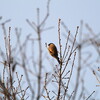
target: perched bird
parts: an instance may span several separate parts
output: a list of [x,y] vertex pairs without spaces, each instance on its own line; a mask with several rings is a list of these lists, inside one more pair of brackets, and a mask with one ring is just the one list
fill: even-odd
[[56,60],[57,58],[57,60],[60,65],[60,61],[58,56],[58,52],[56,47],[53,43],[49,43],[51,44],[48,44],[48,50],[51,56],[55,58]]

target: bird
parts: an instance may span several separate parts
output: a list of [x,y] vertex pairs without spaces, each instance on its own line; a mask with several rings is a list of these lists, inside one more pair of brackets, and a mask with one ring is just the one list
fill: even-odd
[[60,65],[60,60],[58,56],[58,52],[56,47],[55,44],[51,43],[49,43],[48,46],[48,50],[51,56],[55,58],[58,62]]

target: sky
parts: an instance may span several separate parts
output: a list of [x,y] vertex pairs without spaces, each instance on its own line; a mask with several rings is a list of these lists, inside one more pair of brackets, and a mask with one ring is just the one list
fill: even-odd
[[[47,21],[47,22],[46,26],[49,27],[53,26],[54,28],[43,33],[42,38],[42,40],[43,44],[53,42],[58,46],[57,31],[57,27],[59,17],[67,26],[72,33],[75,33],[77,25],[78,26],[80,26],[80,22],[82,19],[84,23],[88,23],[89,25],[93,30],[96,34],[100,32],[100,0],[51,0],[50,7],[50,15]],[[42,20],[45,16],[46,10],[47,0],[0,0],[0,16],[2,16],[3,17],[0,23],[8,19],[11,19],[11,23],[10,21],[9,24],[5,25],[7,26],[7,29],[10,25],[12,29],[12,45],[14,45],[13,42],[15,40],[14,33],[14,29],[15,27],[22,28],[23,36],[28,34],[29,33],[33,33],[34,38],[36,35],[32,28],[27,24],[26,19],[30,19],[28,20],[37,22],[36,18],[37,14],[36,15],[37,10],[35,9],[40,8],[40,20]],[[0,39],[2,44],[3,44],[2,37],[3,37],[2,32],[1,26],[0,28]]]
[[[86,23],[90,23],[89,24],[93,29],[95,32],[99,32],[100,30],[99,20],[100,16],[100,1],[98,0],[61,0],[51,0],[50,7],[50,16],[48,20],[49,25],[53,26],[57,26],[58,17],[59,18],[61,18],[69,28],[69,29],[74,30],[76,29],[76,26],[80,25],[80,20],[82,20]],[[45,15],[46,10],[46,6],[47,0],[14,0],[10,0],[8,1],[4,0],[0,0],[0,15],[2,15],[4,20],[9,19],[11,19],[12,20],[10,24],[14,27],[21,27],[23,28],[28,27],[28,26],[25,20],[27,19],[27,18],[31,20],[35,20],[36,23],[36,8],[40,8],[41,19],[43,19]],[[28,31],[27,28],[26,31]]]
[[[47,23],[48,28],[50,26],[54,26],[55,28],[49,31],[47,31],[51,33],[46,34],[48,33],[46,32],[42,35],[48,38],[48,36],[51,37],[53,33],[54,39],[53,37],[53,42],[57,42],[55,39],[57,31],[57,26],[58,20],[60,17],[63,22],[64,20],[64,22],[72,32],[75,32],[76,28],[76,27],[80,25],[80,21],[82,20],[85,22],[83,23],[88,23],[93,30],[93,31],[97,33],[100,32],[100,25],[99,21],[100,15],[100,1],[98,0],[61,0],[51,0],[50,7],[50,15],[48,20],[47,21],[48,25]],[[28,24],[27,25],[26,19],[31,19],[29,20],[37,22],[36,17],[37,16],[36,11],[37,8],[40,8],[40,12],[41,20],[43,19],[45,15],[46,9],[47,0],[13,0],[5,1],[7,0],[0,0],[0,15],[2,15],[4,21],[8,19],[11,19],[10,25],[12,28],[13,31],[14,27],[18,27],[24,29],[23,32],[26,34],[33,31]],[[49,42],[49,40],[46,40],[46,38],[43,38],[43,40]],[[47,34],[52,34],[50,35]]]

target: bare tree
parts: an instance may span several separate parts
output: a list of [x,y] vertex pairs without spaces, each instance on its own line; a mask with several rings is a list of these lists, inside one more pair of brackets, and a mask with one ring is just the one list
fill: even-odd
[[[40,10],[41,9],[37,8],[37,22],[26,19],[27,24],[34,30],[32,31],[36,33],[37,37],[32,37],[32,34],[27,33],[22,42],[22,29],[20,28],[15,28],[15,32],[16,40],[15,45],[13,48],[11,45],[11,27],[9,27],[9,31],[6,27],[6,23],[7,24],[11,21],[10,19],[5,21],[0,24],[2,28],[4,37],[4,44],[5,50],[2,49],[0,43],[0,57],[3,59],[0,62],[3,66],[2,67],[2,73],[0,77],[0,99],[9,100],[23,100],[27,99],[36,100],[42,100],[43,98],[46,100],[84,100],[95,99],[96,91],[97,90],[94,90],[90,92],[88,92],[87,87],[84,85],[85,81],[83,77],[82,76],[86,74],[82,71],[87,68],[92,72],[98,83],[97,85],[99,88],[100,84],[100,66],[99,68],[100,60],[100,33],[96,34],[90,27],[88,24],[84,24],[82,20],[80,26],[77,26],[76,31],[74,36],[65,24],[65,23],[61,21],[61,19],[58,20],[58,38],[57,36],[59,48],[58,49],[58,54],[60,59],[60,63],[56,64],[57,65],[53,64],[50,65],[54,68],[52,72],[48,72],[46,71],[44,66],[46,65],[47,67],[47,64],[43,65],[44,61],[44,57],[42,49],[43,48],[42,41],[42,36],[43,32],[51,29],[54,27],[47,27],[47,21],[49,17],[50,13],[50,4],[51,0],[48,0],[46,9],[47,11],[43,19],[40,21],[41,16],[40,15]],[[91,59],[96,51],[98,56],[96,60],[92,61],[91,61],[90,57]],[[88,31],[88,33],[87,34],[83,33],[83,26],[85,26]],[[93,52],[87,49],[89,46],[94,48],[95,52]],[[74,77],[75,80],[74,85],[73,84],[73,78],[74,72],[75,70],[76,74]],[[23,74],[21,72],[21,76],[17,70],[17,69],[22,70]],[[96,63],[98,67],[96,68],[95,69],[93,63]],[[61,30],[63,30],[63,28],[65,32],[62,36]],[[61,38],[65,38],[65,42],[63,43]],[[23,80],[27,83],[23,86]],[[0,17],[0,22],[2,19],[2,17]],[[71,85],[73,85],[72,89],[71,90]],[[25,78],[27,79],[23,79],[23,75]],[[35,46],[37,43],[38,47]],[[80,86],[82,88],[79,90]],[[50,62],[50,59],[47,60]],[[83,52],[85,49],[85,53]],[[52,87],[55,86],[55,88]],[[83,35],[85,34],[86,36]]]

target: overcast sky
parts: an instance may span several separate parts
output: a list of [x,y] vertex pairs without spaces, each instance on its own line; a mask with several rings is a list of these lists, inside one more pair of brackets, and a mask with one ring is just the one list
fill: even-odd
[[[44,33],[42,36],[42,38],[43,44],[51,42],[51,40],[52,38],[52,42],[57,43],[58,41],[56,37],[57,37],[57,29],[58,19],[61,18],[61,20],[65,22],[65,23],[71,31],[71,32],[75,32],[76,28],[76,27],[80,25],[80,21],[82,20],[85,22],[83,23],[88,23],[91,28],[92,28],[95,33],[99,33],[100,31],[100,0],[51,0],[50,7],[50,15],[47,21],[47,27],[51,26],[55,26],[53,27],[55,28],[49,31],[44,32]],[[11,19],[11,21],[8,25],[7,27],[11,26],[12,28],[12,33],[14,32],[14,28],[17,27],[22,28],[22,32],[25,34],[32,33],[33,31],[29,25],[27,24],[26,19],[32,20],[36,22],[37,22],[36,17],[37,16],[36,11],[37,8],[40,8],[40,12],[41,20],[44,18],[46,11],[47,0],[0,0],[0,16],[4,17],[3,18],[1,22],[0,20],[0,23],[8,19]],[[1,28],[0,26],[0,40],[2,39]],[[95,85],[96,83],[96,79],[94,83]],[[12,36],[13,37],[12,40],[14,40],[14,37]]]

